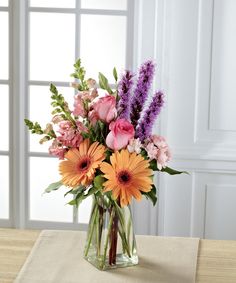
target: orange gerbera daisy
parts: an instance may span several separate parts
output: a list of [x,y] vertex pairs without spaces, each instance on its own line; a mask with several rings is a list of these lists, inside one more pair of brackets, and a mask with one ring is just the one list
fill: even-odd
[[73,148],[68,151],[65,155],[66,160],[61,162],[59,166],[59,170],[62,177],[62,183],[67,186],[73,187],[77,186],[81,184],[87,186],[91,184],[94,177],[95,172],[96,168],[98,168],[101,163],[105,158],[105,147],[97,142],[90,145],[89,139],[85,139],[80,145],[79,148]]
[[115,199],[119,198],[121,207],[130,204],[132,196],[137,200],[141,200],[142,196],[141,191],[146,192],[150,191],[153,183],[151,177],[153,175],[153,171],[149,167],[149,162],[142,157],[142,156],[135,153],[130,153],[125,149],[120,152],[116,151],[110,158],[111,164],[104,162],[101,164],[100,169],[104,174],[104,177],[108,180],[104,183],[105,191],[112,191],[113,198]]

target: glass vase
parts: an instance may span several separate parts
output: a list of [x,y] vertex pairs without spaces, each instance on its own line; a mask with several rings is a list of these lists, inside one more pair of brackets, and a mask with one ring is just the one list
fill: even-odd
[[138,264],[138,260],[135,237],[133,229],[133,225],[131,211],[129,206],[122,208],[119,206],[117,202],[112,200],[105,195],[98,196],[100,197],[94,196],[94,198],[91,213],[87,235],[87,238],[84,253],[84,258],[100,270],[104,270],[112,268],[132,266]]

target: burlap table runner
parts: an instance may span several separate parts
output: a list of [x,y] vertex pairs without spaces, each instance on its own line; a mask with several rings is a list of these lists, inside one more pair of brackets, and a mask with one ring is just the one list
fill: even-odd
[[139,258],[139,265],[132,267],[115,269],[107,271],[100,271],[83,259],[83,250],[86,236],[86,232],[68,231],[56,231],[47,230],[42,231],[18,276],[14,283],[96,283],[119,283],[142,283],[149,282],[188,283],[195,282],[199,239],[195,238],[155,237],[157,236],[136,236]]

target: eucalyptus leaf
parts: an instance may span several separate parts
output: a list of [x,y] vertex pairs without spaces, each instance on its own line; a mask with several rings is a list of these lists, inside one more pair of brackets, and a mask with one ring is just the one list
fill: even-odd
[[61,181],[57,181],[59,182],[52,183],[45,189],[44,193],[50,193],[51,191],[58,190],[63,184],[62,185]]

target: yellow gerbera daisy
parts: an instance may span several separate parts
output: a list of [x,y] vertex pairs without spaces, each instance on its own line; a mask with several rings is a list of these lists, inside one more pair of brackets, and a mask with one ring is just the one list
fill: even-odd
[[77,186],[81,184],[87,186],[91,184],[94,177],[95,172],[96,168],[98,168],[101,163],[105,158],[105,147],[97,142],[90,145],[89,139],[85,139],[80,145],[79,148],[73,148],[68,151],[65,155],[66,160],[61,162],[59,166],[59,170],[62,177],[62,183],[67,186],[73,187]]
[[141,191],[146,192],[150,191],[153,183],[151,177],[153,175],[153,171],[149,167],[149,162],[142,157],[142,156],[135,153],[130,153],[125,149],[120,152],[116,151],[110,158],[111,164],[104,162],[101,164],[100,169],[104,174],[104,177],[108,180],[104,183],[105,191],[112,191],[113,199],[120,199],[120,203],[121,207],[130,204],[132,196],[137,200],[141,200],[142,196]]

